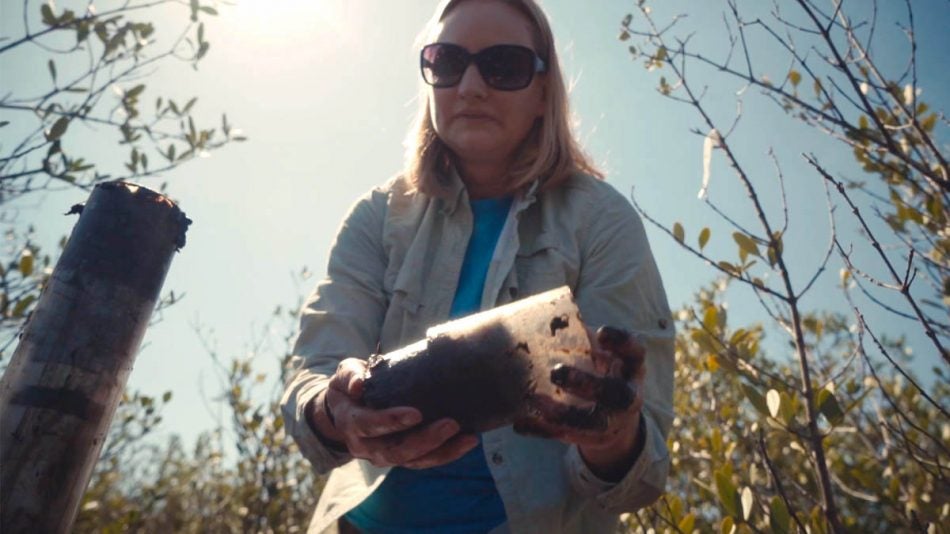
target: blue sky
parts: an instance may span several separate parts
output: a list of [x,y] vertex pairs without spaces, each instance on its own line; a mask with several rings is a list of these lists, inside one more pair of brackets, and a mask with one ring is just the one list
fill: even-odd
[[[221,392],[215,369],[192,325],[201,323],[224,359],[251,351],[275,306],[290,306],[323,275],[329,246],[345,210],[361,194],[399,171],[403,154],[402,141],[417,104],[419,81],[414,40],[437,3],[433,0],[368,1],[325,0],[243,0],[207,21],[206,35],[212,49],[198,70],[170,63],[146,79],[145,103],[162,94],[181,102],[198,95],[197,115],[216,125],[222,112],[251,138],[184,165],[151,185],[167,179],[171,195],[195,222],[188,232],[188,244],[174,261],[165,288],[187,296],[151,328],[130,380],[131,387],[156,396],[171,388],[175,396],[166,410],[162,433],[182,433],[187,439],[215,426],[218,418],[208,400]],[[731,233],[696,196],[702,176],[702,137],[689,132],[701,124],[694,110],[661,97],[655,90],[660,73],[646,71],[618,38],[620,20],[636,6],[629,0],[585,2],[545,0],[565,72],[569,75],[579,137],[619,191],[630,194],[652,215],[669,225],[680,220],[692,242],[702,226],[714,228],[708,251],[724,260],[736,257]],[[774,172],[766,152],[771,146],[782,163],[792,216],[785,249],[795,261],[797,284],[809,279],[827,244],[828,228],[824,191],[818,177],[802,160],[800,153],[813,151],[831,166],[858,178],[850,153],[788,117],[750,90],[744,98],[743,118],[732,145],[751,171],[767,206],[780,206]],[[923,98],[939,109],[946,100],[950,83],[942,56],[948,45],[941,22],[950,20],[946,2],[917,1]],[[702,285],[712,280],[712,271],[653,228],[647,228],[672,306],[680,307]],[[694,43],[713,55],[724,52],[720,3],[678,1],[651,2],[658,21],[688,11],[683,30],[699,30]],[[73,220],[57,215],[86,196],[81,191],[64,191],[18,205],[20,222],[35,222],[47,247],[69,232]],[[0,81],[6,90],[41,87],[47,82],[44,51],[34,48],[0,63]],[[752,221],[745,196],[721,156],[714,156],[710,198],[742,222]],[[717,120],[730,120],[741,83],[701,72],[711,86],[708,100]],[[113,158],[117,147],[113,133],[76,130],[67,139],[68,147]],[[804,306],[842,308],[842,298],[834,291],[839,263],[834,260],[827,276],[803,302]],[[788,63],[765,45],[754,49],[756,63],[778,81],[786,74]],[[895,28],[887,26],[878,52],[886,65],[899,65],[904,53]],[[21,34],[17,1],[0,0],[0,29],[4,36]],[[761,318],[754,300],[737,296],[730,311],[737,322]],[[181,26],[187,17],[187,8],[174,6],[155,22],[159,29]],[[260,369],[273,373],[282,346],[271,346],[256,357]],[[307,266],[316,276],[297,287],[290,274]],[[919,343],[923,361],[936,362],[932,349]],[[887,326],[898,334],[908,326],[890,319]],[[754,9],[763,3],[739,2]]]

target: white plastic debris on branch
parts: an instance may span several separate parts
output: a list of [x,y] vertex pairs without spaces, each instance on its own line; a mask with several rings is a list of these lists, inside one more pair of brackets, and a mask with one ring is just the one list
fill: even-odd
[[708,189],[710,177],[710,172],[712,153],[713,149],[719,146],[721,138],[717,130],[714,128],[709,132],[705,138],[703,148],[703,174],[702,185],[698,195],[698,199],[706,199],[708,194]]

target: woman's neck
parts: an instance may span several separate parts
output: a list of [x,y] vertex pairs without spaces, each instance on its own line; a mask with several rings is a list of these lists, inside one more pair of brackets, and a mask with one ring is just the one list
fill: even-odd
[[495,162],[458,162],[458,170],[461,178],[466,187],[470,199],[476,200],[486,198],[492,198],[503,197],[512,191],[507,179],[508,165]]

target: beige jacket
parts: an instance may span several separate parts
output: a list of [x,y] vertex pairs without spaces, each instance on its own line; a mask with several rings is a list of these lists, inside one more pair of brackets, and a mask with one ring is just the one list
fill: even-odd
[[[585,323],[594,327],[605,324],[627,328],[647,338],[647,377],[641,430],[646,432],[645,448],[623,481],[613,484],[599,480],[587,468],[575,447],[556,441],[517,435],[509,426],[483,434],[484,453],[509,519],[499,531],[551,533],[589,533],[614,531],[619,514],[649,505],[663,492],[670,461],[665,439],[671,426],[674,353],[674,327],[664,290],[640,219],[627,200],[611,186],[587,175],[577,175],[555,189],[536,194],[537,184],[514,202],[489,267],[482,300],[482,310],[565,284],[571,286]],[[321,496],[308,532],[323,532],[379,486],[388,470],[328,449],[311,430],[303,415],[306,404],[324,388],[342,358],[389,352],[424,337],[426,328],[447,320],[472,226],[472,217],[465,189],[457,175],[452,175],[449,195],[437,198],[412,191],[405,180],[397,177],[358,200],[344,220],[331,251],[327,276],[304,305],[293,361],[298,371],[288,384],[281,404],[287,430],[318,473],[333,471]]]

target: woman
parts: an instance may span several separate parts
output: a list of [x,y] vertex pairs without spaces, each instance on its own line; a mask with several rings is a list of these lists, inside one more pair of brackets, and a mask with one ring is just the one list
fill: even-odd
[[[304,307],[295,352],[296,374],[287,387],[283,407],[287,428],[318,473],[332,471],[308,531],[342,530],[372,532],[606,532],[614,530],[619,513],[647,506],[663,492],[669,461],[665,440],[672,418],[673,326],[662,285],[640,221],[625,198],[605,183],[578,147],[569,129],[566,93],[548,21],[533,0],[445,0],[437,10],[419,57],[426,93],[410,144],[405,173],[359,199],[344,221],[331,252],[328,273]],[[611,415],[606,431],[580,431],[556,424],[557,406],[537,406],[537,418],[479,435],[465,435],[451,418],[420,425],[419,411],[406,406],[376,411],[361,405],[361,378],[367,355],[391,351],[422,338],[428,326],[566,284],[571,287],[587,325],[614,325],[593,335],[596,368],[605,375],[628,377],[639,393],[630,409]]]

